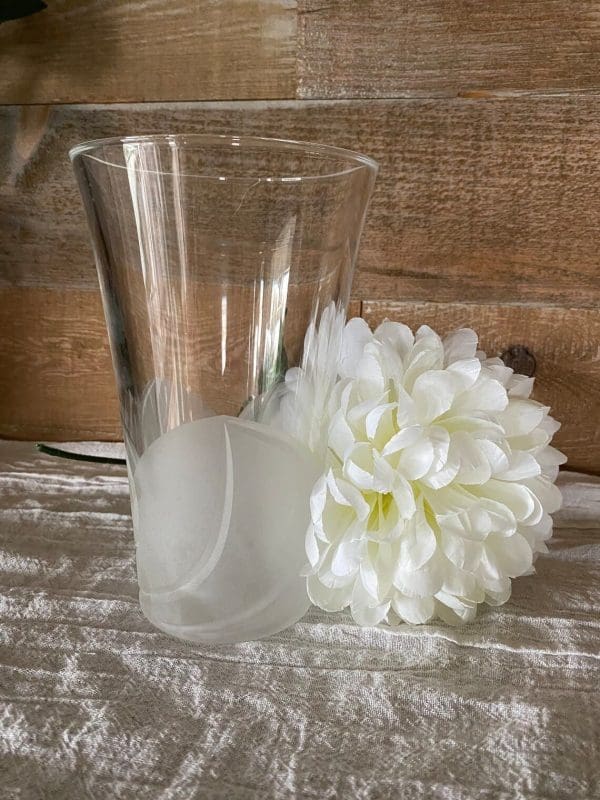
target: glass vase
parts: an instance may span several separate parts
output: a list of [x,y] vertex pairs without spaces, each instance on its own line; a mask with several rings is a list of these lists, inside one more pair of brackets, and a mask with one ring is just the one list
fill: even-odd
[[286,141],[233,136],[163,135],[101,140],[79,144],[70,152],[90,226],[120,402],[129,476],[141,609],[159,629],[189,641],[220,643],[253,639],[277,632],[301,618],[309,606],[302,570],[310,491],[324,464],[323,437],[328,395],[334,383],[358,244],[378,165],[367,157],[340,148]]

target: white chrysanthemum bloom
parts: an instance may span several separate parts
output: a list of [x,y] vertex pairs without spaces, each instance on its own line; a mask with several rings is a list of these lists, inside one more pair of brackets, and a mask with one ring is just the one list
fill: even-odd
[[330,612],[350,607],[353,618],[362,626],[388,622],[424,623],[436,617],[451,623],[473,620],[479,603],[502,604],[511,596],[511,579],[532,572],[535,555],[545,552],[552,530],[551,513],[559,508],[562,496],[554,483],[564,456],[549,444],[559,426],[544,405],[529,399],[534,379],[515,374],[499,359],[477,352],[477,336],[472,330],[462,329],[443,340],[426,325],[413,334],[407,326],[385,320],[373,334],[363,319],[352,319],[344,329],[338,381],[327,401],[328,468],[312,490],[311,521],[306,537],[308,593],[313,603]]

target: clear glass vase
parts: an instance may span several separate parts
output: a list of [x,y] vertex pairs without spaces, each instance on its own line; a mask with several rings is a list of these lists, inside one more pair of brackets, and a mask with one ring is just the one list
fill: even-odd
[[152,623],[169,634],[196,642],[226,642],[254,639],[280,630],[302,617],[309,605],[302,573],[311,488],[323,465],[323,428],[327,398],[334,380],[360,234],[377,170],[375,162],[359,154],[327,146],[246,137],[166,135],[102,140],[81,144],[70,151],[90,225],[120,401],[130,483],[141,608]]

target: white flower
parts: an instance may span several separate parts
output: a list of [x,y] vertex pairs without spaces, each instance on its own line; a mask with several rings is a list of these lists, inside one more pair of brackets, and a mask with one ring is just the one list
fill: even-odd
[[[545,552],[552,530],[551,513],[559,508],[562,496],[554,484],[563,455],[549,444],[559,425],[548,415],[549,409],[529,398],[534,380],[514,373],[499,360],[477,352],[477,335],[466,328],[442,339],[426,325],[413,334],[407,326],[385,320],[373,334],[363,319],[352,319],[344,329],[338,380],[318,413],[328,445],[328,468],[314,487],[311,498],[311,521],[306,538],[308,593],[313,603],[332,612],[349,606],[354,619],[363,626],[399,620],[420,624],[437,617],[451,623],[473,620],[479,603],[502,604],[510,597],[512,578],[532,572],[535,555]],[[289,377],[296,387],[302,384],[302,366]],[[301,400],[308,409],[310,396]]]

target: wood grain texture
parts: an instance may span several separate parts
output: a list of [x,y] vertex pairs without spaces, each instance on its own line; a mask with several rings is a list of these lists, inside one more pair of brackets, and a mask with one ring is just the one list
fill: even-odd
[[410,303],[381,302],[363,302],[362,313],[370,325],[376,325],[386,317],[406,323],[414,329],[422,324],[428,324],[442,335],[460,327],[471,327],[478,332],[481,346],[489,356],[499,355],[510,345],[523,344],[535,355],[537,362],[534,398],[552,407],[552,413],[563,425],[556,437],[556,445],[569,456],[569,469],[600,470],[600,310],[559,308],[522,305]]
[[212,0],[174,0],[166,4],[157,0],[55,0],[40,14],[6,23],[0,27],[0,103],[29,103],[104,102],[294,97],[296,82],[296,4],[287,0],[233,0],[223,3]]
[[99,292],[56,291],[0,288],[0,437],[9,438],[66,440],[73,439],[121,439],[116,393]]
[[[0,438],[59,440],[120,440],[122,436],[115,383],[99,291],[59,290],[0,287]],[[197,366],[188,376],[192,382],[201,380],[210,397],[203,392],[203,400],[218,401],[222,380],[218,375],[215,354],[221,348],[207,338],[211,320],[204,305],[205,318],[197,320],[199,337],[192,337],[189,343],[195,350]],[[247,351],[247,340],[242,341],[241,325],[237,316],[232,319],[232,332],[238,340],[228,345],[229,357],[238,358]],[[360,303],[352,302],[349,311],[350,317],[360,314]],[[207,387],[206,376],[212,377],[213,385]],[[195,317],[191,310],[188,319]]]
[[163,131],[262,134],[333,143],[357,149],[377,158],[381,167],[362,243],[354,297],[373,299],[411,299],[457,302],[466,301],[537,302],[594,307],[599,303],[598,242],[600,155],[600,94],[479,101],[462,99],[428,100],[181,104],[104,106],[0,107],[0,285],[89,288],[96,284],[81,203],[67,159],[67,149],[78,141],[112,135]]
[[581,89],[598,88],[600,67],[600,17],[597,4],[586,0],[496,0],[492,2],[469,2],[465,0],[334,0],[299,0],[298,96],[306,98],[395,97],[411,94],[452,95],[482,91]]

